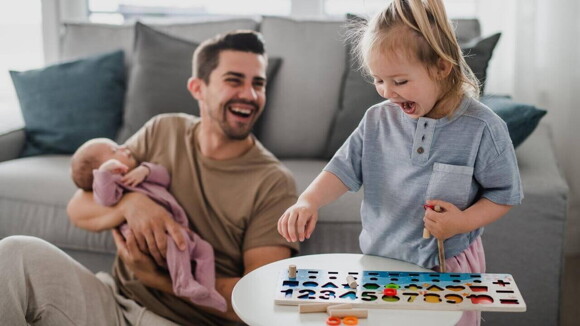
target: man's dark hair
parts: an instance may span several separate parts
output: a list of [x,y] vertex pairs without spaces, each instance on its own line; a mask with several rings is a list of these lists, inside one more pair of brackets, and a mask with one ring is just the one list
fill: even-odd
[[253,53],[266,56],[264,42],[261,34],[257,32],[249,30],[238,30],[227,33],[218,35],[201,43],[194,52],[193,59],[193,77],[202,79],[206,84],[209,83],[209,77],[211,73],[219,64],[219,55],[222,51],[229,50],[247,52]]

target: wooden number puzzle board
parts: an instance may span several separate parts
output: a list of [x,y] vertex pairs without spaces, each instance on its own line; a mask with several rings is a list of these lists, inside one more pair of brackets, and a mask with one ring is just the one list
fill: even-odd
[[[287,270],[281,271],[275,297],[275,303],[281,305],[296,305],[310,303],[349,303],[358,308],[401,309],[440,310],[467,310],[521,312],[526,311],[526,305],[511,274],[484,274],[420,272],[373,271],[352,272],[298,269],[295,278],[289,278]],[[356,288],[350,288],[346,280],[349,275],[354,277],[358,284]]]

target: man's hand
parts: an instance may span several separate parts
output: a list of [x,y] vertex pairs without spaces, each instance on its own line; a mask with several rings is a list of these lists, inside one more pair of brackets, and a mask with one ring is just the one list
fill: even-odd
[[132,192],[125,195],[126,200],[123,203],[123,214],[127,222],[135,237],[138,247],[142,252],[150,254],[159,266],[165,266],[166,253],[167,249],[167,232],[174,239],[180,250],[186,250],[186,242],[181,231],[183,227],[173,220],[168,211],[145,195],[137,192]]
[[135,187],[142,183],[147,177],[149,175],[150,171],[146,166],[141,165],[130,171],[121,178],[121,182],[126,185],[128,186]]
[[127,268],[132,271],[137,279],[147,286],[158,289],[164,292],[173,293],[171,280],[167,274],[160,271],[158,267],[153,260],[147,255],[140,251],[137,245],[135,237],[131,230],[128,231],[125,239],[117,229],[112,230],[114,240],[117,247],[117,253],[122,261],[126,264]]
[[110,159],[101,164],[98,170],[101,171],[109,171],[110,173],[117,174],[123,174],[127,172],[128,171],[128,167],[127,166],[116,159]]

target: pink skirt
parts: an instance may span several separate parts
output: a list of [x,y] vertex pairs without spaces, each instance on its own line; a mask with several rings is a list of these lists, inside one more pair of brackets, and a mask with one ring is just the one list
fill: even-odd
[[[469,246],[469,247],[459,254],[445,260],[446,270],[447,273],[485,273],[486,268],[485,255],[482,243],[481,237],[477,237]],[[477,311],[465,311],[456,326],[479,326],[481,322],[481,312]],[[435,266],[432,270],[439,271],[439,266]]]

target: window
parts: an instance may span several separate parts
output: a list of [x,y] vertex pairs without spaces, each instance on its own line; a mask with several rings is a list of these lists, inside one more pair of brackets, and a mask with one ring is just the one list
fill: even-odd
[[291,8],[291,0],[246,0],[242,1],[238,0],[88,0],[90,16],[91,21],[99,22],[120,23],[146,17],[152,18],[161,17],[170,17],[174,18],[185,17],[191,17],[213,15],[289,15]]
[[0,131],[23,126],[22,118],[18,102],[8,70],[27,70],[42,67],[44,63],[43,54],[41,15],[41,0],[20,0],[18,1],[0,1],[0,38],[3,44],[0,50],[0,101]]
[[[329,16],[343,16],[348,13],[370,16],[385,7],[390,2],[385,0],[325,0],[325,14]],[[447,12],[450,18],[471,18],[476,16],[476,4],[477,0],[444,0]]]

